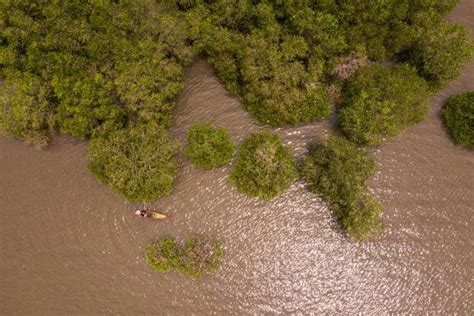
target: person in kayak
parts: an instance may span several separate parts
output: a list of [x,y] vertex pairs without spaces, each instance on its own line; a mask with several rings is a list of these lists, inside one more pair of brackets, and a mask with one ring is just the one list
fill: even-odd
[[137,210],[136,213],[138,215],[141,217],[147,217],[147,215],[146,211],[142,209],[143,210]]

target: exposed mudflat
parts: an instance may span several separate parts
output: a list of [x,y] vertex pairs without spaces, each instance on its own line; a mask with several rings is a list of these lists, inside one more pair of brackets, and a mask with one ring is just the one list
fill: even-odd
[[[169,314],[314,313],[321,312],[350,314],[355,312],[371,314],[389,313],[468,314],[474,310],[473,288],[474,284],[474,154],[452,144],[440,120],[440,108],[448,96],[474,89],[474,62],[470,62],[456,81],[430,101],[430,113],[425,121],[411,128],[401,137],[373,151],[381,168],[369,186],[384,206],[385,233],[376,241],[359,244],[347,239],[340,230],[323,202],[305,190],[301,183],[296,183],[280,198],[264,203],[243,196],[227,183],[228,168],[206,171],[196,170],[184,160],[173,195],[146,206],[166,210],[174,217],[171,221],[154,223],[128,216],[126,212],[138,205],[128,205],[86,171],[87,144],[67,137],[57,137],[48,149],[39,151],[12,140],[0,137],[0,314],[127,314],[138,313]],[[174,135],[184,142],[186,130],[195,122],[204,121],[225,126],[238,142],[248,133],[261,128],[240,105],[218,82],[210,66],[203,60],[194,63],[188,71],[185,88],[176,107]],[[226,253],[221,271],[197,281],[173,273],[155,274],[148,268],[143,258],[143,250],[149,242],[166,234],[182,237],[189,233],[204,234],[223,240]],[[294,128],[277,129],[287,145],[294,148],[297,155],[303,154],[311,138],[331,128],[330,121]],[[450,17],[474,29],[474,1],[464,0]]]

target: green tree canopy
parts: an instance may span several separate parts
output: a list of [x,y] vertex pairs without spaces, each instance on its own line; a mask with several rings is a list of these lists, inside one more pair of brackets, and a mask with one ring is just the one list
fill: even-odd
[[47,145],[49,138],[50,131],[55,127],[56,122],[54,112],[48,99],[51,97],[51,91],[42,85],[40,79],[32,73],[17,73],[15,77],[7,80],[0,86],[0,128],[4,133],[15,137],[22,138],[27,142],[39,147]]
[[457,24],[443,23],[427,31],[414,46],[408,55],[408,60],[419,69],[419,72],[435,89],[445,87],[449,81],[457,77],[464,64],[470,60],[474,47],[472,42],[469,37],[469,32],[463,25]]
[[216,129],[211,124],[203,123],[193,125],[189,130],[187,137],[187,144],[184,150],[184,154],[196,167],[204,169],[210,169],[224,165],[229,164],[233,156],[235,148],[235,143],[230,138],[226,129],[222,127]]
[[157,272],[168,272],[174,269],[183,274],[197,279],[202,277],[206,274],[218,272],[221,264],[221,259],[224,253],[223,247],[220,242],[213,242],[205,238],[200,238],[192,236],[188,236],[185,242],[181,244],[169,237],[165,237],[155,242],[148,246],[145,252],[145,258],[150,267]]
[[392,67],[376,64],[360,69],[354,78],[347,83],[339,111],[339,125],[348,138],[360,144],[378,145],[391,138],[398,135],[409,126],[424,119],[427,112],[426,101],[430,94],[428,86],[424,80],[418,76],[415,69],[405,64],[396,65]]
[[367,181],[375,172],[377,168],[373,158],[346,139],[332,136],[327,142],[319,142],[309,151],[300,168],[301,178],[307,182],[310,191],[320,196],[329,203],[339,222],[349,235],[358,240],[362,240],[369,237],[373,237],[381,232],[382,224],[378,216],[381,212],[381,208],[378,202],[367,194]]
[[[4,83],[0,103],[0,128],[3,133],[44,147],[54,130],[80,138],[108,142],[111,134],[123,138],[133,126],[147,125],[152,130],[169,128],[176,99],[183,86],[184,68],[198,55],[205,57],[212,63],[221,82],[233,93],[240,96],[243,104],[252,115],[264,124],[273,126],[292,125],[327,118],[331,112],[331,101],[336,102],[341,94],[344,98],[339,112],[341,126],[348,137],[357,142],[374,145],[398,134],[404,129],[424,116],[425,84],[406,66],[395,66],[391,71],[377,65],[364,70],[365,65],[388,60],[409,62],[436,89],[455,77],[472,52],[472,44],[464,27],[444,22],[444,16],[457,4],[458,0],[310,1],[198,0],[50,1],[0,1],[0,80]],[[357,71],[368,76],[365,82],[361,75],[344,84]],[[131,175],[131,183],[138,183],[143,175]]]
[[171,194],[174,178],[178,170],[178,165],[174,158],[179,146],[162,126],[141,124],[131,128],[113,131],[92,139],[89,145],[89,157],[88,168],[102,183],[106,183],[119,194],[129,201],[153,201],[163,196]]
[[[95,1],[87,3],[68,1],[44,3],[36,1],[18,2],[2,2],[0,6],[2,29],[0,36],[0,76],[17,86],[27,86],[22,81],[35,77],[36,85],[48,94],[41,100],[42,104],[29,103],[30,112],[45,108],[47,102],[48,116],[53,116],[61,132],[81,138],[89,138],[97,131],[123,129],[129,121],[149,121],[165,126],[169,125],[176,96],[182,88],[183,66],[191,63],[194,53],[188,34],[189,27],[186,20],[178,17],[174,6],[168,3],[144,0],[119,2]],[[16,137],[26,137],[25,133],[20,134],[8,128],[3,131]],[[9,104],[13,104],[14,100],[4,100]],[[7,94],[5,98],[11,98],[14,94]],[[29,73],[19,77],[18,73]],[[37,132],[39,128],[30,126]]]
[[237,159],[230,172],[230,182],[236,186],[239,191],[248,195],[264,200],[268,200],[278,196],[286,190],[297,177],[297,173],[293,156],[291,151],[283,146],[278,135],[267,131],[261,131],[249,135],[241,144],[238,154]]
[[463,145],[470,149],[474,149],[474,91],[470,91],[453,96],[449,98],[442,112],[446,124],[449,129],[454,140],[458,144]]

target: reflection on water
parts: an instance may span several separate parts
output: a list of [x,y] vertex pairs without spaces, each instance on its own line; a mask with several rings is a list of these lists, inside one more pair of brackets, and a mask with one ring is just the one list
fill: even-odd
[[[474,154],[451,144],[439,119],[439,108],[449,95],[474,89],[474,63],[470,63],[459,79],[432,99],[430,115],[426,121],[412,128],[400,138],[373,151],[381,169],[371,183],[371,189],[384,205],[383,216],[388,229],[379,240],[360,244],[349,241],[339,229],[326,206],[321,200],[306,191],[301,183],[296,183],[280,198],[264,203],[243,196],[227,183],[228,168],[206,171],[196,170],[184,160],[174,194],[148,206],[164,209],[174,217],[167,222],[142,221],[126,214],[136,205],[128,205],[95,180],[85,169],[86,144],[67,137],[58,137],[47,151],[37,151],[16,141],[0,138],[0,277],[0,314],[129,313],[195,313],[210,314],[318,312],[361,313],[468,313],[474,306],[472,295],[474,256],[474,242],[472,228],[474,212]],[[196,121],[208,121],[228,128],[231,136],[239,141],[248,133],[261,128],[220,85],[206,61],[198,61],[189,69],[185,90],[180,97],[175,115],[173,134],[183,142],[187,128]],[[175,273],[154,274],[142,259],[144,248],[154,238],[164,235],[184,236],[188,233],[204,234],[224,240],[226,252],[222,271],[195,282]],[[304,154],[309,139],[330,129],[329,121],[315,124],[277,130],[286,144],[294,148],[297,155]],[[473,28],[474,2],[465,0],[451,17]]]

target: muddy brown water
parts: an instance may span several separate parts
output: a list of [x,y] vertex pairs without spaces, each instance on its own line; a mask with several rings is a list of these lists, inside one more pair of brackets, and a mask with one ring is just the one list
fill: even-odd
[[[0,137],[0,314],[191,314],[308,313],[377,313],[470,314],[474,309],[474,238],[474,154],[452,144],[439,118],[439,111],[448,96],[474,88],[474,61],[464,68],[459,79],[431,100],[429,117],[422,123],[412,127],[401,137],[373,151],[381,168],[371,183],[371,190],[384,205],[385,234],[376,241],[359,244],[348,240],[339,229],[326,205],[319,199],[306,191],[301,183],[296,183],[280,198],[264,203],[243,196],[227,184],[228,167],[206,172],[197,170],[184,161],[173,195],[145,206],[167,210],[174,217],[171,221],[154,223],[127,216],[127,211],[140,204],[128,205],[86,171],[86,144],[68,137],[57,137],[46,151],[38,151],[15,141]],[[248,133],[261,128],[241,107],[237,99],[229,95],[216,79],[210,66],[202,60],[193,64],[188,71],[185,89],[178,100],[173,134],[183,141],[187,127],[198,121],[208,121],[228,128],[232,137],[239,141]],[[189,233],[204,234],[224,241],[226,253],[221,271],[196,282],[175,273],[155,274],[147,267],[143,257],[144,246],[162,235],[184,236]],[[327,132],[331,125],[328,121],[295,128],[277,129],[285,142],[301,156],[312,136]],[[450,17],[474,29],[474,1],[465,0]]]

